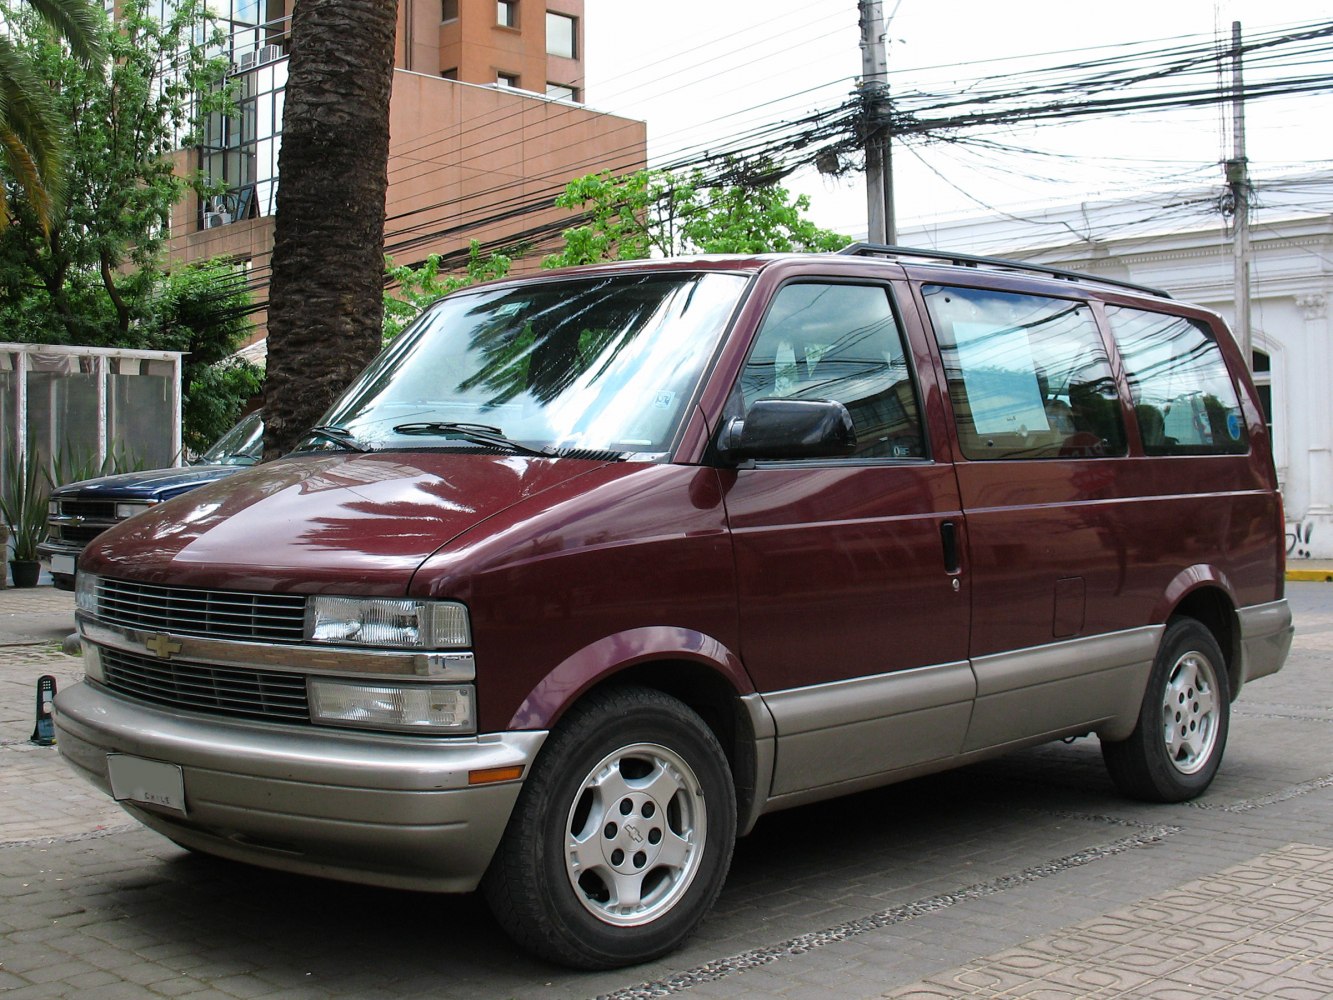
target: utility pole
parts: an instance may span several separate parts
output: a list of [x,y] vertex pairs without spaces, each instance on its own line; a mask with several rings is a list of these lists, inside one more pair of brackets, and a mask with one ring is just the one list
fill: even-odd
[[1250,187],[1245,147],[1244,94],[1242,59],[1243,52],[1241,22],[1232,23],[1232,62],[1233,157],[1226,162],[1226,178],[1230,189],[1233,212],[1233,257],[1235,302],[1233,329],[1247,369],[1252,369],[1252,346],[1249,257],[1250,253],[1249,225],[1250,203]]
[[868,237],[869,242],[893,244],[896,240],[896,225],[894,217],[891,163],[891,137],[887,124],[889,108],[885,38],[881,0],[858,0],[860,19],[862,59],[862,82],[865,140]]

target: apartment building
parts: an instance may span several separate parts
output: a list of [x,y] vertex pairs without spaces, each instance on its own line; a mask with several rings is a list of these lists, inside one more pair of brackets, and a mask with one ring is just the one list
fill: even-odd
[[[399,263],[415,262],[432,253],[464,255],[473,238],[488,247],[504,247],[522,238],[550,244],[570,215],[550,203],[569,180],[596,171],[630,172],[646,165],[646,124],[594,111],[584,105],[583,0],[399,0],[399,24],[390,115],[389,187],[386,202],[386,251]],[[292,0],[212,0],[210,7],[222,21],[239,90],[237,114],[211,117],[199,148],[182,151],[183,164],[225,184],[226,194],[202,201],[190,195],[177,206],[172,223],[171,255],[185,261],[227,255],[245,263],[257,302],[266,299],[272,241]],[[265,314],[260,311],[251,354],[261,357]]]

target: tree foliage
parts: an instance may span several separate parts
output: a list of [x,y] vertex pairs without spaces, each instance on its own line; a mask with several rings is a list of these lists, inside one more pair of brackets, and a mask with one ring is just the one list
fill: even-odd
[[806,195],[795,197],[775,182],[708,184],[698,172],[682,178],[665,171],[643,170],[620,178],[605,173],[576,178],[556,200],[558,207],[583,210],[584,222],[564,231],[565,249],[543,260],[544,267],[560,267],[604,261],[642,259],[656,254],[664,256],[703,253],[823,252],[839,249],[850,241],[846,236],[820,228],[804,216],[810,205]]
[[39,25],[53,44],[67,48],[84,70],[99,75],[104,57],[105,17],[100,6],[87,0],[32,0],[16,10],[11,3],[0,6],[0,161],[12,186],[6,185],[0,205],[0,226],[6,225],[17,193],[42,228],[49,226],[63,187],[64,133],[66,124],[32,51],[21,44],[23,35]]
[[430,255],[418,265],[396,265],[390,256],[385,257],[385,275],[392,284],[384,293],[383,339],[386,343],[398,335],[431,303],[444,295],[472,284],[504,278],[508,273],[515,255],[495,252],[482,256],[479,241],[473,240],[470,245],[467,266],[460,272],[441,272],[442,258],[437,254]]
[[[7,340],[189,352],[184,362],[185,440],[192,445],[228,427],[256,386],[257,368],[233,364],[218,373],[208,369],[238,349],[248,331],[246,294],[232,266],[221,264],[167,270],[164,251],[174,204],[191,188],[205,196],[212,191],[199,176],[180,176],[172,151],[191,142],[195,124],[207,113],[230,108],[230,95],[222,84],[227,63],[208,53],[219,39],[211,33],[205,0],[182,0],[170,21],[162,25],[149,15],[147,0],[123,0],[115,26],[102,19],[99,47],[111,57],[106,73],[88,72],[33,12],[13,14],[11,42],[45,81],[55,107],[66,122],[64,195],[46,220],[23,195],[18,179],[4,171],[12,222],[0,235],[0,317]],[[200,398],[205,388],[224,393],[206,406]]]
[[202,452],[235,423],[245,402],[262,391],[263,376],[261,368],[234,355],[251,329],[248,317],[250,298],[241,269],[229,262],[218,260],[176,268],[157,287],[143,333],[154,349],[183,351],[182,377],[183,445],[192,452]]

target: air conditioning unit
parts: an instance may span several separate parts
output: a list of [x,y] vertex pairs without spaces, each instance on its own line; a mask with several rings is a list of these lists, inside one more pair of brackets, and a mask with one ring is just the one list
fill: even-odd
[[253,51],[249,51],[240,54],[237,61],[237,68],[239,72],[244,72],[255,68],[259,62],[259,53]]
[[277,60],[283,57],[284,53],[279,45],[265,45],[258,50],[258,63],[263,64]]
[[233,220],[230,212],[220,211],[209,211],[204,213],[203,217],[204,221],[204,229],[214,228],[228,224]]

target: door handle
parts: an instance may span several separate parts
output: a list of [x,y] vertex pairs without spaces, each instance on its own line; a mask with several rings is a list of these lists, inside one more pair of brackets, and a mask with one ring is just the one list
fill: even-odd
[[957,526],[954,522],[945,520],[940,526],[940,531],[946,572],[950,574],[957,574],[961,569],[959,559]]

